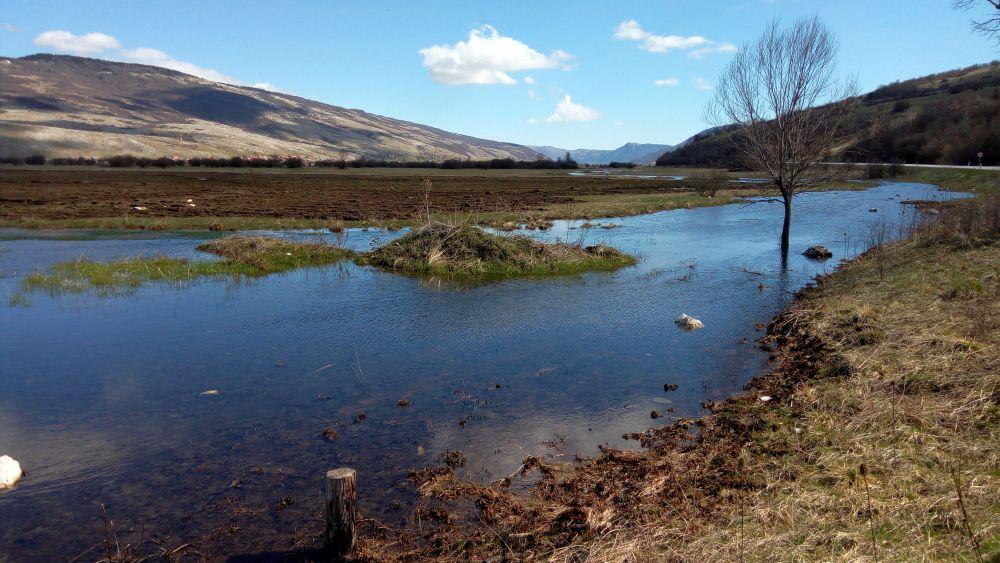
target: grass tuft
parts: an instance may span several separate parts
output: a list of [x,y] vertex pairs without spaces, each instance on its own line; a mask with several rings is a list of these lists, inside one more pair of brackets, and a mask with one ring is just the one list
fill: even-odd
[[500,276],[520,276],[565,274],[596,270],[611,270],[636,263],[634,257],[604,245],[584,246],[561,243],[543,243],[524,236],[494,235],[472,226],[454,226],[438,223],[430,223],[365,255],[358,262],[400,273],[442,275]]
[[48,272],[29,275],[22,282],[19,294],[14,295],[20,304],[25,294],[41,290],[53,295],[65,293],[82,293],[91,289],[102,295],[125,294],[144,284],[151,283],[179,284],[204,277],[257,277],[304,267],[333,264],[352,255],[351,251],[327,244],[297,242],[261,237],[226,237],[199,245],[198,250],[215,254],[224,259],[216,261],[190,260],[158,256],[154,257],[133,257],[111,262],[99,262],[84,259],[57,264]]

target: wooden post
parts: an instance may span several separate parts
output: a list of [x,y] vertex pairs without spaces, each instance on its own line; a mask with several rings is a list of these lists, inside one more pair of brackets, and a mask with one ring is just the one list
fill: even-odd
[[336,559],[344,558],[353,548],[355,540],[355,524],[357,516],[356,499],[356,470],[349,468],[338,468],[327,472],[326,476],[325,497],[325,511],[326,521],[325,546],[327,553]]

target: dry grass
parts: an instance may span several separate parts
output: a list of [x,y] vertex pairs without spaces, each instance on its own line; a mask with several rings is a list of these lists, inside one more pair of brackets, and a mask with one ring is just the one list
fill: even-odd
[[[870,255],[855,260],[802,293],[794,305],[770,326],[767,341],[773,352],[775,371],[750,383],[745,394],[715,405],[710,416],[634,435],[645,447],[639,453],[605,450],[597,458],[577,465],[551,466],[529,458],[523,471],[539,472],[539,482],[524,495],[509,491],[510,479],[486,486],[460,482],[446,468],[413,475],[425,500],[418,513],[438,517],[421,521],[421,534],[431,545],[397,555],[445,560],[486,557],[563,561],[898,560],[996,560],[1000,555],[999,385],[1000,381],[1000,254],[995,223],[979,220],[997,209],[995,201],[980,200],[980,209],[944,217],[941,226],[920,232],[915,240],[890,246],[881,268]],[[457,499],[474,500],[480,520],[458,525],[441,516],[441,506],[454,507]],[[375,556],[370,543],[362,553]]]
[[542,275],[574,273],[592,270],[611,270],[635,263],[636,259],[613,248],[601,245],[583,247],[564,243],[544,243],[522,236],[489,234],[474,226],[455,226],[431,222],[365,255],[358,261],[391,271],[405,273],[441,275],[505,276]]

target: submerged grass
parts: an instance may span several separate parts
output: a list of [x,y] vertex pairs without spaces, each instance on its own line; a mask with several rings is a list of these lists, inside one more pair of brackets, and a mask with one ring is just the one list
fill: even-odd
[[205,277],[257,277],[303,267],[328,265],[352,256],[353,252],[329,244],[291,241],[262,237],[226,237],[198,245],[198,250],[222,256],[222,260],[203,261],[164,257],[133,257],[111,262],[98,262],[85,259],[57,264],[48,272],[29,275],[22,281],[21,291],[12,298],[12,304],[22,303],[26,294],[40,290],[51,294],[80,293],[90,290],[106,295],[126,293],[144,284],[151,283],[177,284]]
[[[415,516],[435,516],[438,525],[425,517],[418,534],[390,537],[396,546],[413,546],[388,557],[379,538],[362,541],[362,554],[379,559],[490,559],[575,561],[842,560],[996,560],[1000,555],[1000,389],[1000,200],[986,197],[941,211],[941,221],[916,233],[913,239],[888,246],[879,258],[868,252],[800,293],[795,303],[770,325],[765,342],[772,353],[775,371],[750,383],[742,395],[710,406],[711,415],[629,435],[644,445],[641,451],[602,450],[597,458],[577,464],[553,464],[528,457],[519,473],[488,486],[461,481],[447,468],[421,471],[411,476],[423,496]],[[540,474],[526,494],[511,491],[512,480],[528,472]],[[458,518],[465,500],[476,501],[478,521]]]
[[611,270],[636,263],[634,257],[604,245],[584,246],[562,243],[544,243],[522,236],[490,234],[474,226],[453,226],[440,223],[429,223],[359,258],[359,262],[395,272],[413,274],[491,276],[520,276],[565,274],[596,270]]

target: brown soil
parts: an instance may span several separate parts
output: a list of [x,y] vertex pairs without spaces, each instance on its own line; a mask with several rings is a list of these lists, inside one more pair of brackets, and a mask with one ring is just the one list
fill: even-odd
[[409,219],[426,211],[426,203],[434,213],[539,210],[547,205],[572,202],[575,196],[626,193],[651,193],[663,188],[669,182],[671,188],[685,187],[676,182],[650,180],[574,177],[567,174],[478,174],[471,170],[435,176],[425,203],[426,176],[403,170],[396,173],[318,173],[141,170],[85,169],[58,170],[17,168],[0,168],[0,219],[69,219],[139,215],[132,206],[143,206],[142,217],[272,217],[358,221],[380,219]]

